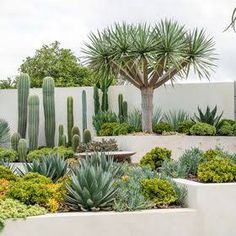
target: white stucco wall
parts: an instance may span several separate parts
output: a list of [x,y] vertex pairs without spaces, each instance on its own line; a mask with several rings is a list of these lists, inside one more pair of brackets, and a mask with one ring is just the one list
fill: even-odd
[[[203,108],[208,105],[213,106],[217,105],[219,111],[224,111],[224,117],[230,118],[234,118],[234,82],[191,83],[177,84],[173,87],[169,85],[164,86],[156,90],[154,94],[154,107],[161,107],[163,111],[166,111],[176,109],[183,109],[193,114],[196,110],[198,105]],[[63,124],[66,131],[66,100],[67,96],[73,96],[74,100],[74,107],[75,125],[82,126],[82,89],[86,90],[87,94],[88,114],[88,128],[92,130],[92,117],[94,109],[93,106],[93,89],[90,87],[81,87],[77,88],[55,88],[56,110],[56,125]],[[17,90],[0,90],[0,118],[6,119],[9,123],[11,128],[11,132],[15,132],[17,129]],[[123,94],[128,103],[129,109],[130,112],[133,108],[140,108],[141,100],[140,93],[134,86],[112,86],[109,91],[109,107],[114,111],[118,111],[118,102],[117,100],[119,92]],[[42,89],[31,89],[30,94],[38,94],[40,98],[40,135],[39,139],[42,146],[44,143],[44,121],[42,101]]]

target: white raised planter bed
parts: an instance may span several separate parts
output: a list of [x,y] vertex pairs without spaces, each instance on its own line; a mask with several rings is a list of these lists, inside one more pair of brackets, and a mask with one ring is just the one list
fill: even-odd
[[222,148],[230,152],[236,152],[236,137],[230,136],[198,136],[176,135],[168,135],[164,136],[158,135],[125,135],[127,136],[120,135],[122,136],[100,137],[94,137],[94,140],[100,141],[103,139],[109,139],[111,138],[116,140],[118,144],[119,150],[135,151],[136,153],[132,158],[132,162],[139,162],[143,155],[154,147],[158,146],[165,147],[172,150],[172,159],[178,159],[183,152],[187,149],[194,147],[198,147],[203,150],[208,150],[206,149],[214,148],[217,146]]

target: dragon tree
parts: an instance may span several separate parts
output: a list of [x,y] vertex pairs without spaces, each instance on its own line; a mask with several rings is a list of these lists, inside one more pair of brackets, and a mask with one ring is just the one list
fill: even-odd
[[152,132],[153,96],[154,90],[165,84],[168,81],[174,82],[176,77],[187,78],[192,68],[198,78],[205,77],[209,79],[210,73],[214,68],[215,52],[213,39],[208,37],[203,30],[194,29],[193,31],[186,30],[185,26],[180,25],[176,22],[171,20],[163,20],[153,26],[146,24],[130,24],[124,23],[115,25],[98,32],[89,34],[89,42],[86,43],[83,51],[85,54],[85,60],[100,78],[106,78],[111,75],[116,76],[120,75],[124,79],[128,81],[141,91],[142,125],[143,132]]

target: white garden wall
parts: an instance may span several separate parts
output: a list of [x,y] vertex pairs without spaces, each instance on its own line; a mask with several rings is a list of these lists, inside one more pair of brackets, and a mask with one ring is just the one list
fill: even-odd
[[[161,107],[163,111],[167,111],[171,109],[184,109],[192,114],[196,112],[197,106],[204,107],[208,105],[212,107],[216,105],[218,106],[219,111],[224,110],[224,117],[230,118],[234,118],[235,111],[234,104],[234,81],[230,82],[222,82],[200,83],[186,83],[176,84],[173,88],[170,84],[157,89],[154,94],[154,106]],[[75,123],[81,127],[82,115],[82,89],[86,90],[87,94],[88,114],[88,128],[93,129],[92,125],[93,105],[93,89],[90,87],[81,87],[77,88],[56,88],[55,92],[56,100],[56,118],[57,128],[59,124],[64,124],[66,130],[66,100],[67,96],[74,96],[74,107]],[[17,90],[0,90],[0,118],[6,119],[10,124],[12,133],[17,130]],[[109,91],[109,105],[112,110],[117,111],[118,109],[117,98],[119,93],[122,93],[127,101],[130,111],[134,108],[140,108],[141,100],[139,91],[134,86],[112,86]],[[31,94],[38,94],[40,97],[40,137],[39,139],[42,146],[44,143],[44,124],[42,100],[42,89],[31,89]]]

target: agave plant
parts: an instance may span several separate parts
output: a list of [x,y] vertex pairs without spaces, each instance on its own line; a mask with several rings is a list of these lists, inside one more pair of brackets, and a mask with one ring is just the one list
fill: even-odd
[[162,112],[161,108],[157,107],[158,108],[154,108],[152,120],[152,123],[155,124],[159,123],[161,121],[163,114],[162,116]]
[[142,115],[140,110],[136,108],[137,109],[135,109],[131,112],[129,113],[128,118],[128,123],[132,126],[134,127],[135,132],[140,132],[142,129]]
[[194,116],[195,120],[199,122],[206,123],[215,126],[217,128],[219,126],[220,120],[223,114],[223,112],[222,111],[220,115],[217,115],[217,106],[216,106],[211,110],[209,106],[208,105],[204,113],[200,107],[198,107],[198,116],[196,113]]
[[5,120],[1,119],[0,120],[0,147],[9,147],[10,139],[10,129],[8,124]]
[[163,121],[169,123],[174,130],[177,130],[178,129],[178,125],[179,123],[184,121],[188,119],[189,118],[189,114],[185,111],[183,110],[179,110],[177,111],[170,111],[165,113],[163,117]]
[[105,210],[111,209],[117,192],[117,187],[115,183],[116,178],[115,177],[119,171],[119,166],[114,167],[112,159],[107,159],[105,155],[96,153],[90,157],[86,157],[86,159],[81,160],[80,166],[77,170],[73,172],[71,179],[71,183],[66,185],[67,193],[65,199],[66,204],[74,210],[92,211]]
[[[31,172],[35,172],[50,178],[55,182],[62,177],[64,177],[68,172],[68,163],[65,161],[63,157],[56,155],[52,155],[51,153],[51,155],[40,158],[40,160],[36,159],[31,163],[25,163],[24,166],[25,173]],[[22,171],[21,174],[23,174]]]

